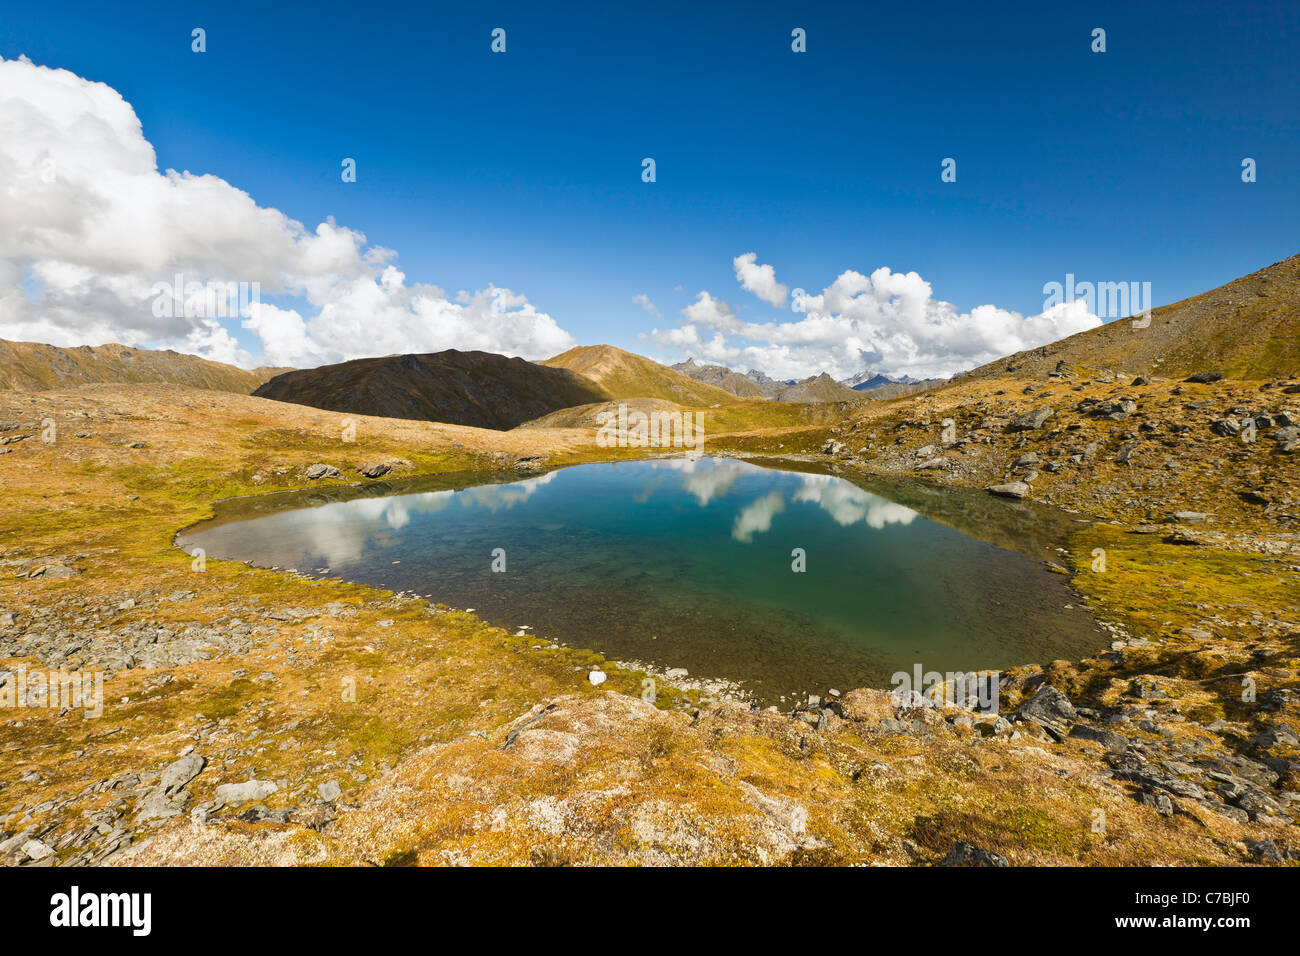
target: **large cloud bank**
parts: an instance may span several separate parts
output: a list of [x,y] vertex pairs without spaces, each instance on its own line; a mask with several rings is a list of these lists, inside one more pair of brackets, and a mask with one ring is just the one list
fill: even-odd
[[[215,176],[158,168],[154,151],[132,107],[112,87],[21,59],[0,61],[0,337],[68,345],[116,343],[173,348],[245,366],[254,359],[233,336],[243,324],[260,340],[265,364],[308,366],[369,355],[457,348],[478,348],[531,358],[549,356],[576,345],[574,338],[522,296],[498,287],[450,296],[434,285],[409,284],[393,264],[394,252],[368,243],[365,235],[329,220],[310,229]],[[221,288],[229,283],[258,283],[261,301],[226,300]],[[175,308],[173,295],[158,301],[162,283],[172,287],[178,274],[189,291]]]
[[[684,321],[675,328],[654,329],[651,341],[699,360],[740,368],[757,369],[778,378],[804,378],[824,371],[841,380],[867,368],[899,376],[944,377],[1020,350],[1035,347],[1101,324],[1084,299],[1061,303],[1031,317],[986,304],[965,312],[933,296],[931,285],[915,272],[897,273],[882,266],[869,275],[846,270],[818,295],[801,294],[797,288],[790,297],[794,318],[777,321],[745,321],[736,307],[704,290],[682,312]],[[767,305],[778,306],[784,302],[789,288],[776,280],[774,267],[757,263],[756,253],[747,253],[733,260],[738,283]]]

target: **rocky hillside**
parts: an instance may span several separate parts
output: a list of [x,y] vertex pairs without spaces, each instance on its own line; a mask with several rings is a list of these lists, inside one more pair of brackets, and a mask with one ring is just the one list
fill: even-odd
[[1017,353],[958,376],[964,380],[1013,376],[1031,379],[1045,379],[1050,373],[1073,369],[1184,378],[1205,371],[1218,371],[1230,378],[1256,380],[1284,377],[1300,371],[1300,256],[1294,256],[1215,289],[1152,311],[1148,327],[1138,327],[1129,319],[1119,320],[1032,350]]
[[675,371],[701,382],[724,389],[736,396],[744,398],[763,398],[776,401],[795,402],[837,402],[858,400],[861,396],[824,373],[801,380],[778,381],[756,370],[743,374],[719,365],[700,365],[689,359],[670,368]]
[[723,389],[738,397],[749,398],[769,398],[768,391],[753,377],[719,365],[700,365],[690,358],[686,361],[672,365],[671,369],[697,381]]
[[840,383],[845,386],[876,400],[898,397],[928,390],[944,383],[946,379],[914,379],[909,376],[896,378],[883,374],[866,371]]
[[828,374],[823,372],[779,389],[773,397],[776,401],[797,402],[833,402],[856,401],[862,399],[861,395],[837,382]]
[[638,355],[607,345],[576,347],[541,363],[545,366],[573,371],[587,377],[608,393],[606,397],[616,400],[636,398],[656,398],[695,407],[729,403],[736,400],[736,395],[721,388],[697,381],[670,368]]
[[436,353],[361,359],[314,369],[293,371],[276,376],[253,392],[256,396],[329,410],[402,419],[432,421],[504,430],[562,408],[607,400],[611,395],[600,385],[574,371],[480,351],[448,350]]
[[[0,685],[27,669],[105,669],[101,715],[90,720],[82,707],[0,710],[0,864],[346,864],[1217,865],[1300,861],[1300,760],[1296,586],[1294,498],[1281,418],[1300,393],[1233,383],[1144,387],[1122,421],[1089,412],[1114,383],[1064,389],[1002,380],[857,407],[832,439],[844,448],[819,463],[835,471],[876,464],[913,470],[926,443],[969,462],[917,473],[941,485],[1002,480],[1030,450],[1043,459],[1035,495],[1157,511],[1220,491],[1219,513],[1196,525],[1090,523],[1053,554],[1116,637],[1092,659],[1027,665],[1000,674],[998,713],[903,704],[881,690],[826,689],[784,714],[720,700],[695,675],[653,673],[477,620],[470,612],[339,580],[209,558],[200,574],[173,535],[211,513],[213,499],[298,488],[324,494],[368,474],[372,460],[406,459],[409,471],[451,481],[466,471],[512,473],[545,457],[548,468],[614,456],[582,431],[487,431],[425,422],[361,420],[356,443],[339,443],[342,415],[252,397],[167,386],[95,386],[30,395],[0,391],[0,464],[7,498],[0,558]],[[1154,449],[1113,465],[1111,428],[1175,442],[1187,403],[1220,409],[1255,401],[1271,419],[1254,443],[1208,433],[1179,477],[1136,505],[1167,464]],[[754,401],[707,413],[825,414],[837,407]],[[731,441],[790,447],[797,434],[742,426]],[[36,438],[43,420],[78,421],[51,444]],[[1229,497],[1238,488],[1262,494],[1271,504]],[[1083,460],[1050,449],[1079,441]],[[944,444],[943,419],[957,420],[955,441]],[[382,481],[361,480],[371,494],[390,492]],[[337,465],[340,477],[317,474],[318,463]],[[352,677],[356,695],[337,692]]]
[[63,348],[39,343],[17,342],[0,339],[0,389],[35,391],[89,384],[177,384],[199,388],[248,394],[270,378],[286,369],[262,367],[252,371],[169,350],[146,350],[116,344]]

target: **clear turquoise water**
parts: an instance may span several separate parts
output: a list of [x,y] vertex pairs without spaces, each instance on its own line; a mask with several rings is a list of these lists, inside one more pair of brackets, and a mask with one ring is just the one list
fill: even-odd
[[[735,460],[706,458],[575,466],[521,481],[335,501],[197,527],[178,543],[204,548],[209,556],[309,571],[328,568],[330,576],[423,594],[511,629],[528,624],[538,636],[599,650],[610,657],[687,668],[693,677],[734,679],[763,703],[834,687],[887,686],[896,670],[958,671],[1080,656],[1104,647],[1105,637],[1060,576],[1048,573],[1034,557],[983,541],[842,478],[767,468]],[[982,500],[965,527],[997,526],[999,541],[1009,535],[1003,521],[1037,527],[1035,516]],[[806,572],[791,570],[795,548],[806,553]],[[505,573],[492,571],[494,550],[505,550]]]

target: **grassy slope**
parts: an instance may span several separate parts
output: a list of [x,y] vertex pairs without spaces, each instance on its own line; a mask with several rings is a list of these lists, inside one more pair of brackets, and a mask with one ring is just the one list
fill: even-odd
[[994,378],[1013,374],[1021,378],[1042,379],[1061,362],[1071,366],[1182,378],[1203,371],[1220,371],[1232,378],[1262,380],[1300,374],[1300,256],[1294,256],[1205,293],[1152,311],[1150,327],[1135,329],[1129,320],[1115,321],[1037,349],[1017,353],[969,372],[960,378]]
[[[995,848],[1016,863],[1219,863],[1243,860],[1237,839],[1256,832],[1211,814],[1164,819],[1093,776],[1098,754],[1093,744],[979,739],[974,732],[938,733],[932,741],[876,733],[837,719],[820,735],[782,715],[711,705],[693,722],[675,709],[690,698],[661,682],[660,711],[647,711],[635,698],[593,689],[582,677],[596,663],[612,675],[606,687],[636,695],[644,678],[583,651],[542,649],[460,612],[439,612],[424,602],[340,582],[319,582],[212,560],[201,574],[170,543],[175,530],[206,515],[213,498],[304,484],[300,470],[317,459],[347,468],[396,454],[424,473],[508,466],[512,457],[543,453],[556,465],[599,457],[590,432],[530,430],[496,433],[423,423],[362,418],[355,445],[339,444],[342,416],[250,398],[172,388],[90,388],[35,396],[0,393],[0,419],[30,427],[49,416],[65,426],[52,446],[29,437],[0,459],[7,505],[0,535],[4,560],[73,554],[82,576],[57,582],[0,576],[0,607],[28,620],[44,611],[61,619],[94,613],[105,627],[143,619],[173,628],[241,616],[273,630],[248,653],[161,671],[129,670],[110,678],[104,718],[36,711],[0,715],[0,820],[6,833],[35,826],[53,846],[85,824],[84,811],[132,801],[82,787],[129,770],[156,772],[192,743],[211,763],[192,785],[193,805],[210,799],[215,785],[254,777],[283,783],[266,805],[318,812],[312,793],[319,783],[337,779],[346,791],[338,822],[321,831],[294,824],[244,823],[228,815],[206,828],[175,817],[132,857],[136,862],[922,862],[938,860],[956,838]],[[1102,612],[1142,614],[1170,601],[1165,579],[1184,575],[1185,550],[1124,563],[1116,595],[1093,593]],[[740,413],[740,433],[710,435],[718,447],[818,445],[826,428],[764,432],[766,409]],[[1187,602],[1232,588],[1196,555],[1199,577],[1187,576]],[[1054,680],[1090,681],[1120,660],[1057,666]],[[512,744],[507,729],[548,701],[557,708]],[[301,622],[269,616],[285,606],[309,610]],[[1107,834],[1090,829],[1095,807],[1106,808]],[[341,700],[342,679],[357,681],[357,701]],[[116,609],[127,594],[142,599],[132,611]],[[1276,601],[1276,595],[1242,593],[1242,601]]]
[[38,390],[64,388],[93,383],[169,383],[248,394],[268,379],[286,369],[262,368],[251,371],[185,354],[132,348],[115,344],[93,347],[64,348],[43,344],[0,340],[0,389]]
[[723,389],[700,382],[653,361],[611,346],[577,346],[539,364],[557,368],[566,368],[586,376],[604,388],[614,400],[641,398],[657,398],[692,406],[707,406],[735,402],[738,397]]

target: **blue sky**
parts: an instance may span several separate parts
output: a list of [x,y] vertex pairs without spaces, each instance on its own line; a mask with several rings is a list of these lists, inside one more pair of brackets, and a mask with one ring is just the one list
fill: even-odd
[[[820,292],[846,270],[917,272],[962,313],[987,302],[1029,316],[1043,311],[1043,284],[1073,273],[1082,279],[1150,281],[1157,306],[1204,290],[1296,253],[1300,202],[1300,6],[1293,4],[770,4],[720,5],[664,2],[607,9],[577,4],[131,4],[9,4],[0,21],[0,56],[64,69],[115,88],[135,110],[161,167],[213,174],[310,227],[330,217],[390,250],[406,279],[454,290],[504,286],[525,296],[583,344],[606,342],[676,360],[681,355],[637,335],[677,325],[701,289],[732,303],[748,323],[799,319],[739,289],[732,259],[751,250],[785,285]],[[207,29],[207,53],[190,52],[190,29]],[[358,182],[340,181],[341,158],[357,159]],[[507,53],[489,51],[492,28],[507,29]],[[1258,182],[1241,182],[1242,157],[1258,161]],[[957,159],[957,183],[939,181],[944,157]],[[792,28],[807,30],[807,53],[790,51]],[[657,182],[641,182],[641,158],[656,159]],[[1089,50],[1094,27],[1106,29],[1106,53]],[[256,356],[256,337],[239,328],[235,337]],[[632,300],[648,294],[661,319]]]

